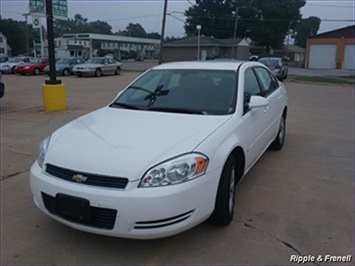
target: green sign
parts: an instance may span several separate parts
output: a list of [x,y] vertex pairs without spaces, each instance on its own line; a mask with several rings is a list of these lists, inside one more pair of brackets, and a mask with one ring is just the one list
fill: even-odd
[[[68,16],[68,13],[67,0],[52,0],[53,6],[53,14],[56,19],[62,19],[67,20]],[[45,16],[45,0],[30,0],[29,3],[29,8],[31,15],[40,16]]]

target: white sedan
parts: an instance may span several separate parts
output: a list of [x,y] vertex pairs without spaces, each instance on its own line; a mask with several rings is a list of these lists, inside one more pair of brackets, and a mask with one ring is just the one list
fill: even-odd
[[285,88],[265,66],[256,62],[180,62],[157,66],[144,73],[130,84],[109,105],[75,120],[57,130],[42,142],[39,155],[30,172],[30,183],[35,203],[45,214],[62,223],[80,230],[100,234],[128,238],[149,239],[169,236],[186,230],[208,219],[215,224],[228,225],[232,220],[234,213],[235,187],[251,168],[268,147],[281,150],[285,139],[287,108],[287,94]]

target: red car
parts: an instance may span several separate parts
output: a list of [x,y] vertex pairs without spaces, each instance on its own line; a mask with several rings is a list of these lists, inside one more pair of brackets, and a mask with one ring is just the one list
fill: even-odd
[[34,59],[28,63],[22,63],[16,66],[15,71],[17,73],[23,75],[30,74],[34,75],[38,75],[44,72],[44,68],[48,65],[48,58],[36,58]]

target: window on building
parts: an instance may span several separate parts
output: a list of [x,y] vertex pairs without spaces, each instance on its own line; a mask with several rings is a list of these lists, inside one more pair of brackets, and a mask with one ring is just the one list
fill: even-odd
[[74,56],[74,51],[70,51],[70,56]]

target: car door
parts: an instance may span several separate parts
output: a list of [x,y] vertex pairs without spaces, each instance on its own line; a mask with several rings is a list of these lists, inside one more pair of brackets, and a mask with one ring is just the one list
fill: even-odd
[[279,129],[279,126],[282,113],[282,95],[278,81],[274,81],[274,76],[266,69],[262,67],[257,67],[254,69],[265,98],[267,98],[269,102],[269,105],[265,114],[265,118],[267,122],[267,127],[266,132],[267,140],[266,145],[268,146],[274,139]]
[[109,61],[109,60],[110,59],[106,58],[105,57],[103,66],[102,68],[104,73],[107,74],[111,73],[111,69],[110,69],[111,67]]
[[260,157],[262,153],[266,148],[267,139],[266,130],[268,126],[268,122],[266,118],[267,114],[267,107],[250,109],[249,104],[250,98],[253,96],[263,96],[263,92],[261,88],[258,80],[253,69],[254,68],[248,68],[244,73],[244,84],[242,87],[244,91],[243,94],[243,104],[244,104],[242,121],[239,127],[238,137],[240,138],[241,144],[243,142],[246,153],[246,169],[249,169],[256,161]]

